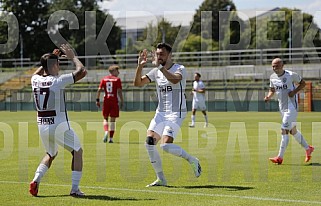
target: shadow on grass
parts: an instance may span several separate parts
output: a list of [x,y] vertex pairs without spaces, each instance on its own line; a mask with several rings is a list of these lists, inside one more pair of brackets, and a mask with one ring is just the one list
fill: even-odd
[[227,189],[229,191],[236,191],[247,190],[254,189],[254,187],[250,187],[236,186],[232,186],[216,185],[198,185],[196,186],[167,186],[169,187],[176,188],[193,189]]
[[321,166],[321,164],[319,163],[310,163],[305,166]]
[[83,197],[73,197],[69,195],[49,195],[47,196],[37,196],[37,198],[41,198],[58,197],[67,197],[81,199],[97,200],[112,201],[140,201],[153,200],[157,200],[155,199],[144,199],[130,198],[132,197],[125,198],[115,197],[104,195],[87,195]]

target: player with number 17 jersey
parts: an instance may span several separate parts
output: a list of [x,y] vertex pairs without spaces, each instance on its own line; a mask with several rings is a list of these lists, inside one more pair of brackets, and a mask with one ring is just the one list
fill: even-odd
[[47,152],[47,153],[53,157],[57,154],[57,146],[60,145],[67,149],[69,151],[78,151],[81,147],[80,141],[77,136],[71,128],[69,124],[68,119],[65,102],[64,88],[68,85],[75,83],[73,73],[70,73],[59,76],[55,76],[51,75],[47,76],[43,76],[36,74],[32,76],[31,80],[35,103],[37,111],[37,120],[39,132],[42,136],[42,139]]
[[103,78],[100,83],[99,88],[104,90],[104,97],[103,114],[104,118],[109,116],[114,117],[119,117],[119,113],[118,96],[118,92],[117,94],[118,89],[122,89],[122,86],[120,78],[112,75],[108,75]]
[[74,79],[72,73],[68,74],[62,75],[60,77],[51,75],[47,76],[33,75],[31,80],[33,93],[37,111],[38,111],[38,124],[42,123],[39,121],[45,121],[44,119],[48,117],[55,117],[54,122],[57,123],[64,121],[68,121],[66,110],[65,100],[64,95],[64,89],[66,86],[74,83]]

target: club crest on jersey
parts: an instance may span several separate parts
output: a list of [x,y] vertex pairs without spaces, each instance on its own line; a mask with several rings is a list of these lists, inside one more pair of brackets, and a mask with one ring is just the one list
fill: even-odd
[[288,78],[283,78],[282,81],[284,83],[286,83],[287,79]]

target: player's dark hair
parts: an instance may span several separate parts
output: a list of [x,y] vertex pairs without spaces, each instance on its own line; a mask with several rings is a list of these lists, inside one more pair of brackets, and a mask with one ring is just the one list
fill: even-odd
[[47,71],[49,70],[47,69],[54,67],[52,66],[58,63],[58,56],[54,54],[50,53],[46,53],[48,54],[45,54],[41,57],[40,62],[42,67]]
[[171,45],[170,45],[166,43],[158,43],[156,47],[156,48],[160,49],[165,48],[170,54],[172,50],[172,49]]
[[195,73],[200,79],[201,75],[201,74],[197,72]]

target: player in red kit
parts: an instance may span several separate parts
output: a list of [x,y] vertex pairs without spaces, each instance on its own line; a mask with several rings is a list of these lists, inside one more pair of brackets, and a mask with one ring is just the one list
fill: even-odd
[[[96,103],[97,107],[100,107],[100,95],[101,91],[104,91],[104,99],[102,111],[103,115],[104,118],[103,123],[105,134],[103,140],[104,143],[106,143],[108,139],[108,135],[109,137],[109,143],[113,143],[113,139],[115,128],[115,122],[117,117],[119,117],[119,106],[122,107],[123,103],[122,86],[120,78],[118,77],[119,73],[119,66],[115,65],[113,65],[108,68],[110,75],[106,76],[101,80],[97,93]],[[108,119],[110,116],[110,124],[108,124]],[[118,97],[120,101],[120,106],[118,103]]]

